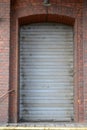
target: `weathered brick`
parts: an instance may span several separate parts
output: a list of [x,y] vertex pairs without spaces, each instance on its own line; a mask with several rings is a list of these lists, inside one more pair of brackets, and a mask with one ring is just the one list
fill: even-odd
[[6,123],[7,121],[8,123],[8,111],[9,99],[8,101],[9,94],[8,94],[7,95],[2,102],[3,97],[2,96],[6,93],[7,93],[7,92],[9,88],[9,52],[10,36],[10,0],[0,0],[0,122]]

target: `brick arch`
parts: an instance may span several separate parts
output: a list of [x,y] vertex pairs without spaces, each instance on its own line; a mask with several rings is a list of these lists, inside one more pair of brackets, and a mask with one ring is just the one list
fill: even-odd
[[19,19],[19,25],[24,25],[33,23],[46,22],[52,22],[65,24],[73,26],[75,21],[75,19],[71,17],[67,16],[60,15],[54,14],[47,14],[49,15],[45,14],[40,14],[36,15],[31,15],[20,18]]

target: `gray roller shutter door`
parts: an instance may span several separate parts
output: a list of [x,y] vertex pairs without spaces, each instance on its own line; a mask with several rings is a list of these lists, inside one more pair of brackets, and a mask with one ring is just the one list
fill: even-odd
[[37,24],[25,25],[27,26],[22,26],[20,30],[20,92],[19,117],[21,121],[72,121],[74,117],[73,102],[74,102],[73,95],[73,28],[70,26],[54,23],[35,23]]

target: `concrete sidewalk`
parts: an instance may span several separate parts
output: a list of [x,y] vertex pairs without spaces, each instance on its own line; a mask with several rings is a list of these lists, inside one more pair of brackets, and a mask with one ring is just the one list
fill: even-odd
[[86,127],[80,128],[82,127],[77,128],[65,127],[67,128],[63,127],[0,127],[0,130],[87,130],[87,128]]

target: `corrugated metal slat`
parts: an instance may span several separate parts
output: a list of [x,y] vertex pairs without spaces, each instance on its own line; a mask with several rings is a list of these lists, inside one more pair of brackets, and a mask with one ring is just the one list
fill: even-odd
[[74,56],[73,47],[73,28],[70,26],[54,23],[36,23],[38,24],[34,24],[23,26],[21,27],[20,32],[20,107],[19,116],[20,120],[25,121],[72,121],[74,118],[73,101],[74,103],[73,94],[73,54]]

